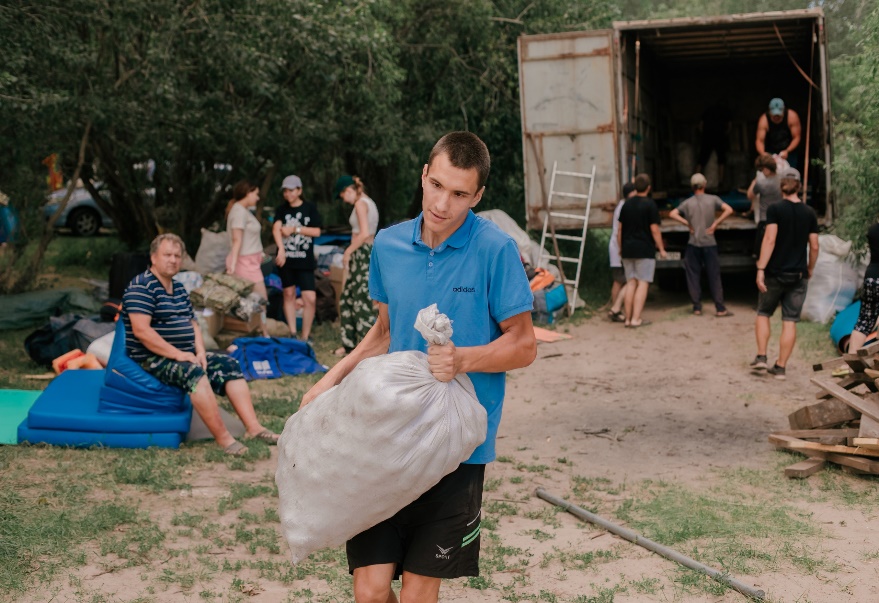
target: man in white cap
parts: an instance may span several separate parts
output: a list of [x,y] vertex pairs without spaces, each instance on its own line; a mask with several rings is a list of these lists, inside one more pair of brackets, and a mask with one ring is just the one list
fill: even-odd
[[714,234],[717,227],[733,213],[733,208],[714,195],[706,194],[707,179],[702,173],[696,173],[691,178],[691,187],[694,194],[671,211],[669,217],[685,225],[689,229],[690,234],[684,257],[684,266],[688,289],[693,306],[693,315],[702,315],[701,290],[701,275],[704,267],[707,276],[710,293],[715,304],[715,316],[722,317],[731,316],[724,303],[717,242]]
[[792,109],[787,108],[782,98],[773,98],[769,103],[768,110],[760,116],[758,122],[755,147],[759,155],[766,153],[778,156],[786,160],[791,167],[798,168],[798,153],[796,152],[801,140],[801,123],[798,114]]
[[273,238],[278,247],[276,262],[279,269],[283,290],[283,304],[286,320],[292,337],[297,337],[296,287],[299,287],[303,304],[301,339],[311,344],[311,329],[316,310],[315,271],[317,265],[314,253],[313,239],[321,235],[321,216],[316,206],[302,198],[302,181],[297,175],[290,175],[284,179],[281,187],[284,201],[276,211],[272,230]]

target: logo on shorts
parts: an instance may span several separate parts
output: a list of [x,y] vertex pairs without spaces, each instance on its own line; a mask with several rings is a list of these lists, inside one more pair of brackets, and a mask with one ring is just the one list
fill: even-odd
[[449,552],[450,553],[454,547],[444,548],[438,545],[436,545],[439,551],[440,552],[436,554],[436,558],[439,559],[449,560],[450,558]]
[[455,287],[452,291],[458,293],[475,293],[476,290],[475,287],[470,287],[463,286],[459,287]]

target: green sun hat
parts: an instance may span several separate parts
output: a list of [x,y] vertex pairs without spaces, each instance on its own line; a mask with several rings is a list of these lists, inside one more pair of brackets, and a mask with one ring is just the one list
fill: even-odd
[[355,184],[353,177],[349,175],[345,174],[338,178],[335,184],[333,191],[332,199],[334,200],[338,198],[343,190]]

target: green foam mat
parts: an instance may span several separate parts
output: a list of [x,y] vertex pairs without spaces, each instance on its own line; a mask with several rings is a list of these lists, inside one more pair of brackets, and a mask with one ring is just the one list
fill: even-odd
[[0,390],[0,444],[18,444],[17,427],[27,416],[29,410],[43,391],[23,390]]

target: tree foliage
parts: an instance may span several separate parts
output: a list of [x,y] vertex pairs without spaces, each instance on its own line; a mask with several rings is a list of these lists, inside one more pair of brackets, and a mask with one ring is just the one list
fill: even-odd
[[[644,0],[574,2],[559,0],[365,0],[355,3],[338,0],[53,0],[8,0],[0,5],[0,37],[4,43],[0,76],[0,188],[14,199],[32,237],[38,236],[41,224],[36,209],[44,194],[42,157],[58,152],[66,175],[72,173],[86,124],[91,124],[83,167],[84,183],[105,188],[110,196],[101,203],[117,224],[120,238],[131,246],[140,245],[162,229],[178,232],[191,244],[198,243],[199,229],[221,218],[231,184],[244,177],[259,182],[267,205],[280,202],[279,179],[291,172],[304,178],[306,198],[327,202],[335,178],[344,171],[362,176],[386,223],[405,217],[418,185],[418,175],[433,141],[451,129],[469,129],[483,137],[493,154],[493,171],[483,205],[502,208],[521,221],[524,210],[516,39],[518,35],[606,27],[615,19],[638,19],[803,8],[813,5],[806,0]],[[860,85],[848,68],[868,69],[858,55],[871,56],[867,36],[858,44],[869,4],[864,0],[825,0],[832,48],[851,90]],[[321,205],[330,220],[343,221],[339,203]],[[842,97],[834,110],[852,116]],[[847,139],[855,146],[862,144],[856,135]]]
[[843,206],[841,231],[843,235],[854,240],[858,247],[864,247],[867,228],[879,218],[879,6],[875,6],[863,17],[858,52],[840,60],[837,71],[841,79],[841,86],[846,89],[848,103],[837,126],[837,157],[834,170],[837,177],[836,187]]

